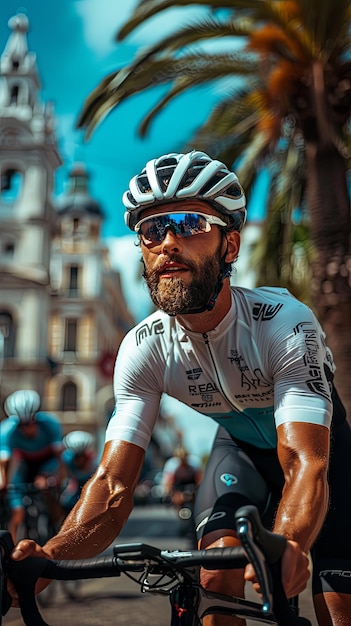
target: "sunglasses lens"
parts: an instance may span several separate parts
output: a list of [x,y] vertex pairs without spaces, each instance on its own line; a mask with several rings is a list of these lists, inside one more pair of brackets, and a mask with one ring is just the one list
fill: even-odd
[[147,219],[141,223],[138,233],[142,238],[145,243],[160,243],[166,235],[167,229],[171,229],[174,234],[183,237],[188,237],[208,232],[211,230],[211,226],[204,216],[196,213],[180,213],[178,214],[164,214]]

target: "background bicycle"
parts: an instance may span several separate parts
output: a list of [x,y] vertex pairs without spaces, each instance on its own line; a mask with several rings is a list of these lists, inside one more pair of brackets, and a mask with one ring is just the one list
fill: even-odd
[[[60,490],[54,481],[50,485],[50,478],[47,483],[43,488],[39,488],[34,484],[31,483],[18,485],[9,484],[7,493],[20,492],[25,512],[24,523],[19,527],[18,539],[27,538],[34,540],[40,545],[44,545],[48,540],[56,534],[64,517],[64,513],[60,504]],[[46,607],[53,603],[58,591],[59,586],[64,591],[65,596],[73,600],[79,596],[80,581],[65,581],[60,583],[54,580],[53,583],[42,592],[38,598],[39,605]],[[6,496],[4,493],[3,497],[7,518],[9,521],[10,513]]]
[[9,484],[7,490],[3,493],[2,497],[5,509],[3,518],[7,517],[7,527],[10,517],[10,508],[8,503],[10,499],[19,498],[24,508],[25,513],[23,522],[18,529],[17,540],[24,538],[30,538],[42,545],[57,532],[62,521],[63,515],[59,502],[59,489],[56,484],[51,485],[49,481],[46,485],[40,488],[35,484],[31,483],[17,484]]

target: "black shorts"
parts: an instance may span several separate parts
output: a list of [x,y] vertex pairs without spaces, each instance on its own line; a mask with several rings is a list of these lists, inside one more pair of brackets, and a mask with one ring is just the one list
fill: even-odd
[[[276,449],[260,449],[234,439],[224,428],[220,427],[217,434],[196,499],[195,508],[195,516],[198,539],[211,531],[228,529],[235,530],[234,512],[244,504],[256,504],[266,528],[272,527],[284,484],[284,477],[277,455]],[[330,498],[329,509],[321,532],[311,551],[313,563],[313,593],[333,590],[351,594],[351,499],[348,492],[351,484],[351,429],[344,419],[333,427],[331,435],[331,450],[329,476]]]

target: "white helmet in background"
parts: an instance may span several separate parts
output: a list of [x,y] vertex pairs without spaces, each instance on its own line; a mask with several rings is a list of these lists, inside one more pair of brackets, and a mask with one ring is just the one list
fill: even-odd
[[71,450],[76,454],[81,454],[88,450],[92,450],[94,447],[94,437],[89,432],[83,431],[78,430],[76,431],[71,431],[64,437],[63,441],[65,448]]
[[17,416],[20,422],[24,424],[35,420],[35,415],[39,409],[41,400],[39,394],[34,390],[18,390],[9,395],[6,400],[4,405],[5,411],[8,416]]
[[194,150],[186,154],[171,153],[149,161],[140,174],[133,177],[130,182],[129,189],[124,193],[122,201],[127,210],[125,214],[125,223],[133,232],[140,219],[140,215],[143,210],[176,201],[183,202],[190,199],[198,199],[207,202],[223,215],[230,216],[228,228],[241,231],[246,219],[246,200],[244,191],[235,173],[229,170],[225,164],[218,160],[214,160],[204,152]]

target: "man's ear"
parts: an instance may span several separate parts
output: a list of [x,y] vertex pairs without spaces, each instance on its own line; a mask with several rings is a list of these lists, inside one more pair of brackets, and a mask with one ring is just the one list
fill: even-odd
[[226,233],[227,243],[227,251],[225,259],[226,263],[231,263],[235,261],[238,257],[240,248],[240,241],[241,243],[240,233],[237,231],[231,231]]

